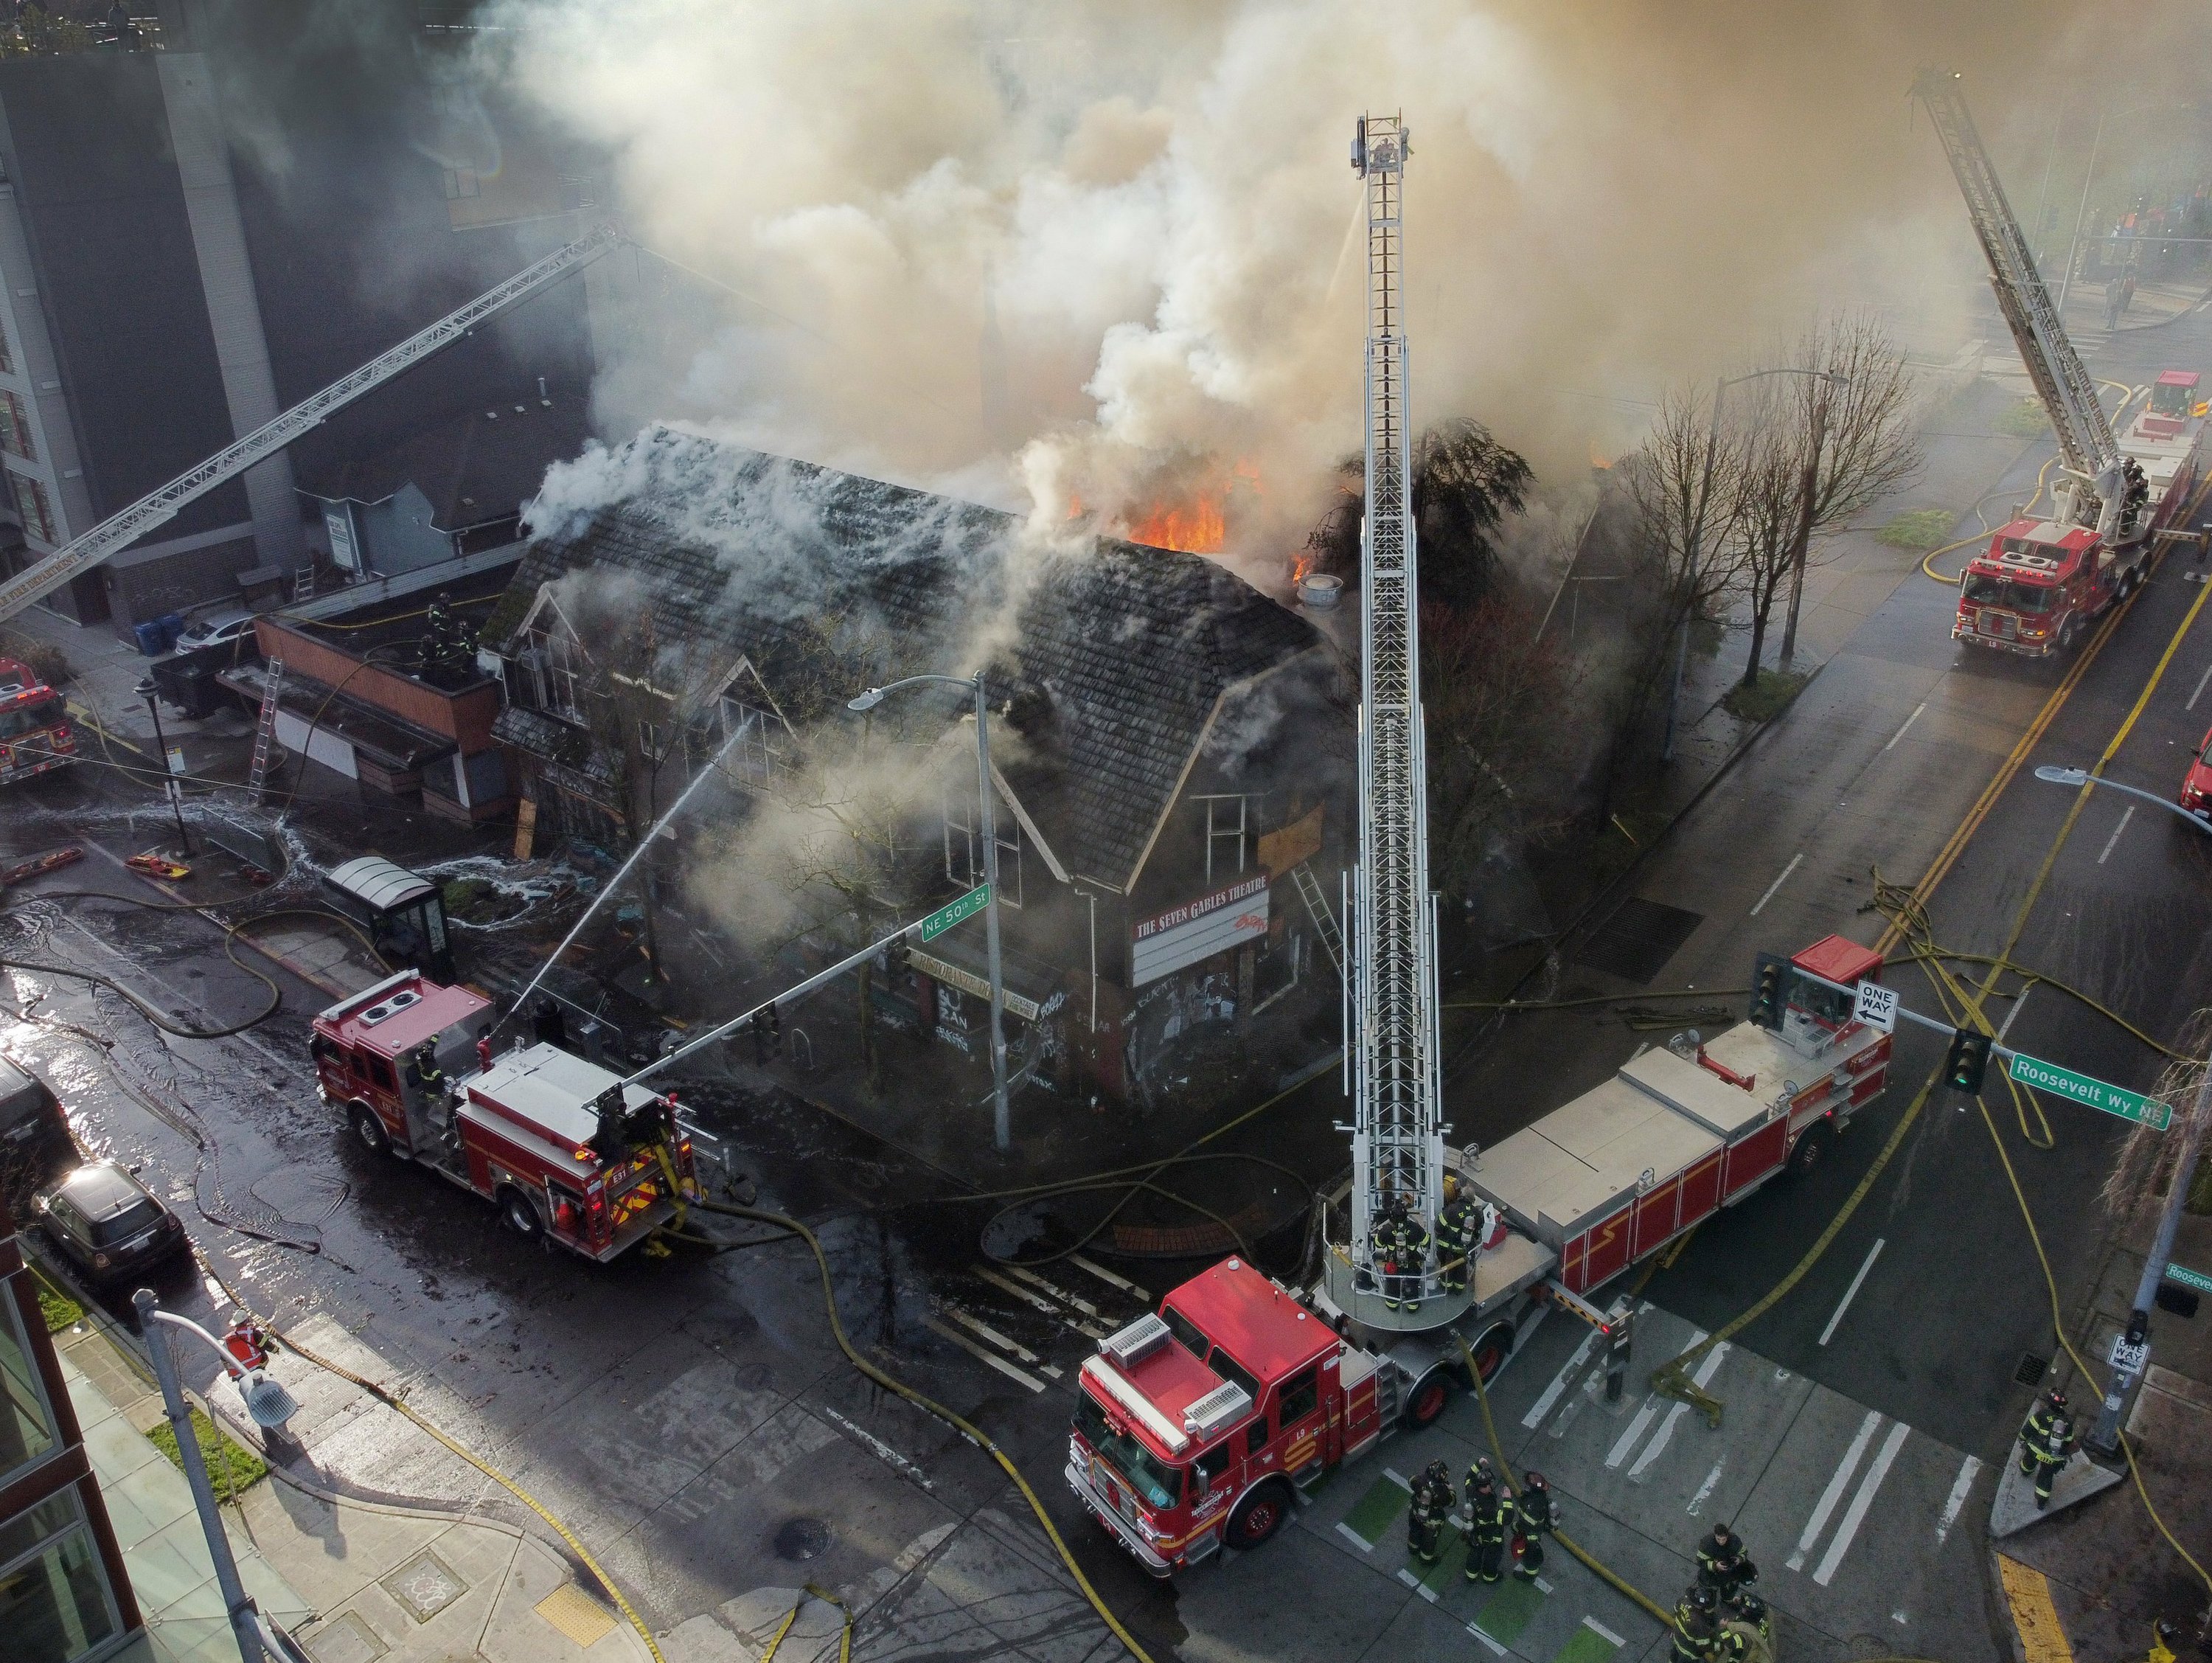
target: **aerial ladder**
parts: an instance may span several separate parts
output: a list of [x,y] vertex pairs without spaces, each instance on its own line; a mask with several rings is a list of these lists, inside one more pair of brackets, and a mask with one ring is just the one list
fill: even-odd
[[605,223],[495,286],[115,514],[12,577],[0,581],[0,623],[9,619],[71,579],[99,565],[150,531],[169,521],[192,502],[305,436],[328,417],[465,335],[495,314],[598,258],[623,239],[612,223]]
[[1459,1315],[1467,1296],[1439,1296],[1433,1272],[1419,1271],[1425,1288],[1417,1314],[1385,1307],[1376,1230],[1394,1200],[1425,1225],[1436,1220],[1443,1200],[1443,1160],[1434,901],[1429,888],[1423,712],[1419,695],[1416,527],[1412,510],[1407,359],[1403,308],[1402,191],[1408,138],[1402,116],[1363,118],[1357,127],[1351,159],[1364,184],[1367,222],[1364,495],[1362,529],[1362,698],[1359,725],[1360,842],[1349,915],[1346,1047],[1353,1111],[1348,1243],[1330,1256],[1329,1294],[1338,1307],[1363,1322],[1389,1329],[1430,1328]]
[[2057,436],[2064,479],[2053,491],[2056,521],[2067,527],[2093,527],[2107,547],[2119,541],[2130,491],[2125,460],[2090,377],[2068,337],[1969,112],[1958,74],[1928,68],[1916,78],[1911,93],[1926,107],[1963,194],[1972,226],[1988,263],[1995,296]]

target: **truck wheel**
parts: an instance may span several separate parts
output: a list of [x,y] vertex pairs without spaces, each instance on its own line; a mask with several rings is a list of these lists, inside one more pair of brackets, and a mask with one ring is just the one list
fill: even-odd
[[1802,1178],[1813,1172],[1823,1163],[1835,1136],[1832,1128],[1827,1121],[1824,1120],[1810,1127],[1799,1139],[1788,1159],[1787,1170],[1791,1176]]
[[1510,1324],[1501,1322],[1492,1325],[1471,1349],[1479,1376],[1486,1385],[1493,1379],[1510,1356],[1515,1338],[1514,1331]]
[[544,1224],[537,1207],[530,1197],[518,1188],[508,1186],[500,1192],[502,1222],[526,1241],[536,1240],[543,1232]]
[[2070,654],[2078,643],[2081,632],[2079,619],[2077,616],[2069,618],[2062,627],[2057,643],[2057,650],[2062,654]]
[[1401,1417],[1406,1428],[1418,1429],[1432,1424],[1443,1412],[1450,1394],[1452,1374],[1449,1365],[1438,1364],[1422,1375],[1409,1392]]
[[1294,1507],[1287,1487],[1278,1482],[1265,1483],[1249,1492],[1232,1511],[1223,1533],[1226,1545],[1243,1551],[1258,1547],[1279,1530]]
[[349,1121],[353,1132],[362,1146],[374,1154],[388,1154],[391,1151],[391,1141],[378,1113],[366,1105],[356,1102],[350,1106]]

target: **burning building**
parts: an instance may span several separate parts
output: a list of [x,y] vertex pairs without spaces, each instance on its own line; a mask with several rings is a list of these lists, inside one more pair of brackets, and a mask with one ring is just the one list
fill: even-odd
[[[1102,1099],[1151,1098],[1216,1039],[1247,1038],[1253,1016],[1302,990],[1286,1009],[1335,1011],[1335,871],[1352,812],[1350,718],[1337,655],[1304,619],[1206,558],[1101,539],[1042,550],[1024,542],[1023,522],[995,510],[659,429],[555,472],[531,515],[534,540],[484,639],[501,657],[508,701],[496,724],[541,841],[563,834],[620,848],[709,757],[763,817],[826,744],[848,745],[860,722],[842,705],[860,688],[903,674],[987,668],[1012,1049],[1072,1088]],[[924,704],[915,719],[933,740],[883,858],[909,874],[901,905],[924,910],[980,882],[972,742]],[[980,926],[954,930],[881,967],[872,995],[881,1016],[982,1062],[985,987]]]

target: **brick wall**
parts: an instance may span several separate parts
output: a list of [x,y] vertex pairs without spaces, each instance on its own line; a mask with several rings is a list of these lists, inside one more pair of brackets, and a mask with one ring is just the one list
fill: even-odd
[[366,665],[356,656],[299,631],[271,616],[255,620],[258,645],[263,656],[282,660],[288,670],[343,689],[347,697],[453,740],[464,755],[473,755],[492,746],[491,726],[500,709],[500,687],[489,680],[450,693],[373,663]]

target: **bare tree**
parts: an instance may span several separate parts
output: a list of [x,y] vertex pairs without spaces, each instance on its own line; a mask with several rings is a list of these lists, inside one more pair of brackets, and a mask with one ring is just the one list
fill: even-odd
[[[1792,570],[1803,503],[1804,461],[1790,431],[1778,423],[1765,423],[1753,415],[1753,436],[1747,443],[1735,487],[1734,570],[1736,586],[1747,600],[1751,623],[1751,642],[1741,685],[1756,685],[1767,630],[1783,582]],[[1761,414],[1780,403],[1771,393],[1757,401]]]
[[1741,425],[1719,426],[1710,395],[1677,390],[1664,394],[1650,436],[1617,470],[1634,509],[1638,576],[1648,590],[1647,610],[1662,643],[1672,643],[1672,662],[1662,666],[1668,684],[1679,688],[1692,624],[1711,613],[1741,577],[1738,533],[1744,507],[1742,491],[1750,441]]
[[[1813,539],[1840,527],[1917,474],[1924,457],[1912,417],[1916,388],[1905,356],[1871,312],[1817,320],[1800,341],[1793,363],[1813,373],[1791,378],[1785,399],[1786,429],[1800,475],[1800,509],[1789,548],[1790,595],[1778,657],[1786,669],[1793,660],[1808,555]],[[1756,679],[1755,657],[1746,681]]]

